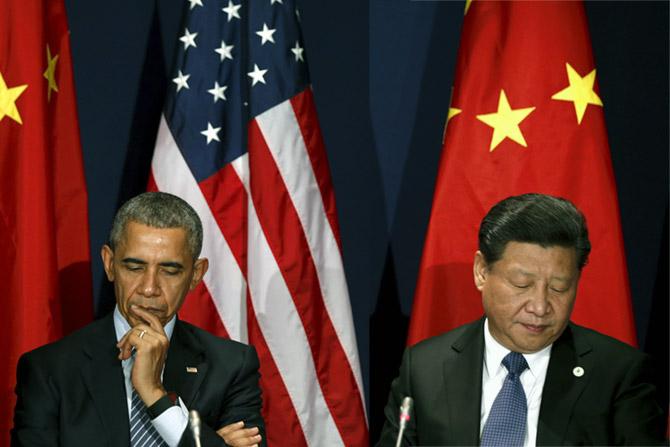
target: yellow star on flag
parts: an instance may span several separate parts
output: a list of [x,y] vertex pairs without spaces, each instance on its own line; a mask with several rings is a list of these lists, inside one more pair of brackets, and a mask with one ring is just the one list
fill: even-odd
[[463,111],[462,110],[457,108],[451,107],[449,107],[447,119],[447,124],[450,120],[450,119],[459,114]]
[[7,116],[22,125],[21,117],[15,103],[17,99],[23,92],[27,88],[28,84],[15,87],[9,88],[7,86],[1,72],[0,73],[0,122],[6,116]]
[[534,111],[535,107],[519,109],[512,109],[505,94],[504,90],[501,89],[497,112],[493,113],[477,115],[476,118],[493,128],[494,130],[490,145],[491,153],[506,137],[525,147],[528,147],[519,126],[519,125],[530,113]]
[[568,76],[569,86],[553,95],[552,100],[573,101],[578,123],[580,125],[588,104],[596,105],[602,107],[603,103],[597,94],[594,92],[593,87],[595,82],[596,70],[594,69],[584,77],[580,76],[568,62],[566,66]]
[[473,0],[466,0],[465,5],[464,15],[467,15],[467,13]]
[[443,131],[443,136],[442,143],[444,144],[445,139],[448,125],[450,120],[455,116],[461,113],[462,111],[463,110],[457,108],[449,107],[448,114]]
[[55,75],[56,66],[59,56],[57,53],[53,58],[51,55],[49,46],[48,44],[46,48],[47,60],[47,67],[44,73],[43,72],[43,76],[48,82],[48,101],[50,101],[51,95],[52,90],[58,93],[58,87],[56,82]]

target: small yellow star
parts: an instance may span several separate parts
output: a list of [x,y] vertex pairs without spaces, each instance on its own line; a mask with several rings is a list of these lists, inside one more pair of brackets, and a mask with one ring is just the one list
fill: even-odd
[[0,122],[6,115],[20,124],[22,124],[21,117],[15,103],[17,99],[23,92],[27,88],[28,84],[15,87],[8,88],[2,75],[0,72]]
[[443,131],[443,136],[442,143],[444,143],[446,136],[447,128],[450,120],[455,116],[461,113],[462,110],[457,108],[449,107],[448,114]]
[[461,113],[462,111],[461,109],[450,107],[448,111],[447,122],[447,123],[455,116]]
[[465,6],[464,15],[467,15],[467,13],[470,7],[473,0],[466,0],[465,2]]
[[493,113],[477,115],[477,119],[492,127],[494,130],[490,146],[491,153],[506,137],[525,147],[528,146],[518,125],[536,108],[534,107],[519,109],[512,109],[507,99],[505,92],[501,88],[497,112]]
[[55,75],[56,66],[59,56],[57,53],[52,59],[49,46],[48,44],[46,48],[47,60],[47,67],[44,73],[43,72],[43,76],[48,82],[48,99],[50,102],[51,94],[52,90],[58,93],[58,87],[56,82]]
[[552,100],[573,101],[578,123],[580,125],[588,105],[589,104],[601,106],[604,105],[598,95],[594,92],[593,87],[595,82],[596,70],[594,69],[584,77],[580,76],[569,63],[566,63],[567,75],[568,73],[569,86],[553,95]]

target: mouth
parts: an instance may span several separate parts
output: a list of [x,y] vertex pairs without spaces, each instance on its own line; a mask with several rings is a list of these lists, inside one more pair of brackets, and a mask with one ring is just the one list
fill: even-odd
[[522,326],[529,332],[533,334],[540,334],[546,330],[547,326],[548,325],[537,325],[527,324],[521,323]]
[[[165,315],[165,310],[161,308],[153,307],[148,307],[136,304],[135,305],[144,311],[148,312],[159,318],[159,319]],[[137,317],[141,319],[141,316],[133,311],[132,306],[129,310]]]

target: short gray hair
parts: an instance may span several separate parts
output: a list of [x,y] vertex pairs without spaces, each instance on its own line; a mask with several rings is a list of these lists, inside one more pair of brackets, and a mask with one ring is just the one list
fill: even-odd
[[186,231],[188,246],[194,259],[198,258],[202,247],[203,233],[201,221],[194,209],[184,200],[174,195],[163,192],[146,192],[134,197],[121,206],[114,219],[109,237],[109,246],[114,250],[118,245],[129,221],[135,222],[155,228],[182,228]]

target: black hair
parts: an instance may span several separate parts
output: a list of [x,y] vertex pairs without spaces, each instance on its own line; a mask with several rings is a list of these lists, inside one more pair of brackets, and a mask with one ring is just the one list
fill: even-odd
[[494,263],[500,259],[508,242],[521,242],[537,244],[543,247],[559,246],[575,249],[577,256],[577,264],[580,271],[586,265],[591,248],[585,217],[571,202],[563,198],[537,193],[529,193],[506,198],[494,205],[482,220],[479,231],[479,249],[488,265]]

